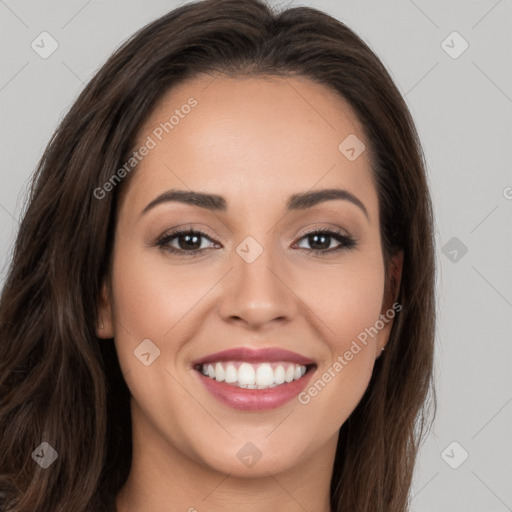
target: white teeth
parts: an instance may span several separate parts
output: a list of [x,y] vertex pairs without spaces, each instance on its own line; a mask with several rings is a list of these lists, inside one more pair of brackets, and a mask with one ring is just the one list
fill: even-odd
[[234,365],[232,364],[228,364],[226,368],[225,377],[225,382],[228,383],[234,383],[238,381],[238,373]]
[[246,363],[242,363],[238,369],[238,383],[241,385],[255,385],[255,371],[252,365]]
[[274,372],[271,367],[269,363],[265,363],[259,365],[256,372],[256,384],[259,386],[268,386],[274,383]]
[[203,364],[201,370],[204,375],[221,382],[223,381],[229,384],[240,387],[250,389],[263,389],[270,388],[299,379],[305,374],[307,370],[306,366],[285,362],[270,363],[270,362],[255,364],[234,361],[232,362],[218,362],[211,364]]
[[274,374],[274,378],[275,384],[281,384],[285,382],[285,371],[282,365],[280,365],[275,369]]
[[215,379],[218,381],[223,381],[225,378],[225,373],[224,369],[220,363],[216,363],[215,370]]

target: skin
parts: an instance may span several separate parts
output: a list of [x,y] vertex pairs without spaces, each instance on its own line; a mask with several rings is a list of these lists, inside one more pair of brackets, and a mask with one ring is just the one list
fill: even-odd
[[[351,345],[354,339],[392,306],[384,298],[385,271],[379,229],[378,199],[367,151],[351,162],[337,148],[349,134],[355,134],[368,148],[361,126],[346,102],[327,88],[302,77],[214,78],[207,76],[180,84],[167,93],[140,131],[138,141],[141,146],[154,129],[192,96],[199,104],[144,158],[130,177],[119,204],[111,273],[100,302],[99,337],[114,337],[120,364],[132,395],[133,461],[129,478],[117,497],[118,511],[158,512],[166,510],[253,511],[269,510],[329,512],[329,489],[339,429],[360,401],[368,385],[376,359],[387,342],[393,321],[389,321],[315,397],[305,406],[295,399],[278,408],[262,412],[235,410],[217,401],[202,385],[190,362],[211,353],[240,346],[285,348],[315,360],[318,368],[310,383],[315,382]],[[141,212],[155,197],[172,188],[218,194],[226,198],[227,210],[213,212],[196,206],[173,202],[162,203],[141,216]],[[205,233],[200,247],[206,248],[200,256],[176,255],[154,245],[160,236],[183,224]],[[326,188],[345,188],[363,202],[369,217],[351,201],[335,199],[304,210],[285,212],[285,203],[292,194]],[[316,228],[327,229],[337,227],[357,239],[357,246],[323,255],[305,235]],[[264,250],[252,264],[239,257],[236,247],[250,235]],[[144,339],[150,339],[160,350],[160,356],[146,367],[133,354]],[[242,464],[236,454],[249,441],[263,454],[251,468]],[[389,269],[399,284],[402,265],[400,254]],[[169,243],[176,249],[188,248],[182,236]],[[335,248],[341,244],[333,237],[320,247]]]

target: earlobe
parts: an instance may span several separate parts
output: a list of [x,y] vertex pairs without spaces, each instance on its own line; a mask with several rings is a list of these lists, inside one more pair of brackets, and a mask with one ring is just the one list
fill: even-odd
[[113,327],[111,307],[109,294],[107,284],[103,283],[98,304],[98,317],[96,331],[98,338],[107,339],[112,338],[114,334],[113,331]]

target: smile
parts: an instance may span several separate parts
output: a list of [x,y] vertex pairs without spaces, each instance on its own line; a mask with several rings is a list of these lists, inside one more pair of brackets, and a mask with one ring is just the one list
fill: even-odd
[[215,353],[192,362],[192,367],[202,384],[211,395],[220,402],[234,409],[258,411],[277,408],[297,397],[307,384],[317,367],[314,361],[299,354],[285,350],[276,348],[254,349],[247,346]]

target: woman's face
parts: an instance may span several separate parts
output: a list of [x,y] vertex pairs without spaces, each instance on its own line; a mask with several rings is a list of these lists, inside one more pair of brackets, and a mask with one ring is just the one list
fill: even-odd
[[[134,437],[151,456],[247,477],[282,472],[318,457],[333,458],[339,429],[359,402],[369,382],[375,362],[389,337],[394,311],[384,300],[385,271],[379,229],[378,200],[361,126],[345,102],[323,86],[303,78],[206,78],[182,83],[166,95],[141,130],[136,147],[140,161],[120,199],[115,237],[110,297],[101,307],[102,337],[114,336],[120,364],[131,393]],[[325,197],[309,195],[327,189],[342,191]],[[172,236],[176,229],[193,232]]]

